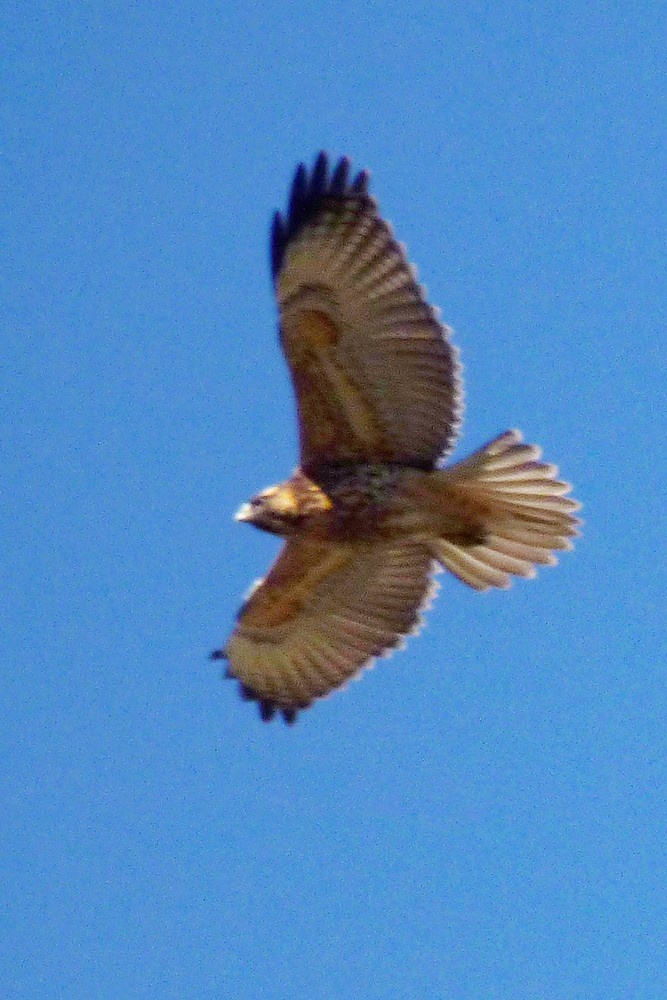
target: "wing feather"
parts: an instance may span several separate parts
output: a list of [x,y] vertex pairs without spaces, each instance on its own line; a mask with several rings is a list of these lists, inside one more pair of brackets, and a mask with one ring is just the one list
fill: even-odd
[[368,173],[362,172],[350,183],[350,161],[340,160],[331,175],[326,154],[320,154],[310,177],[302,164],[296,171],[285,220],[278,212],[272,230],[271,259],[281,319],[281,341],[291,372],[297,402],[302,469],[317,480],[318,468],[333,462],[390,461],[430,468],[452,446],[458,430],[462,400],[457,352],[448,341],[449,332],[428,302],[402,247],[395,239],[390,226],[379,214],[375,200],[368,195]]
[[412,542],[335,545],[311,540],[294,539],[287,542],[267,578],[256,588],[240,612],[238,622],[224,652],[229,662],[228,675],[240,680],[244,697],[259,701],[263,717],[270,718],[277,709],[292,721],[295,712],[346,683],[378,656],[395,647],[420,622],[420,611],[429,592],[432,560],[427,548]]

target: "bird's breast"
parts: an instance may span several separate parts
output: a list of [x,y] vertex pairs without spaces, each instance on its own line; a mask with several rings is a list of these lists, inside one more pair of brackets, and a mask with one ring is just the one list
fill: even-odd
[[359,510],[369,506],[376,510],[386,507],[395,495],[400,481],[402,471],[400,467],[384,464],[369,464],[336,465],[328,468],[318,477],[322,488],[336,508],[351,510]]
[[330,506],[308,519],[307,530],[316,535],[344,541],[362,540],[367,541],[380,537],[392,537],[419,534],[423,526],[423,519],[405,487],[405,479],[411,477],[411,471],[395,464],[362,464],[331,467],[318,474],[318,483],[330,502]]

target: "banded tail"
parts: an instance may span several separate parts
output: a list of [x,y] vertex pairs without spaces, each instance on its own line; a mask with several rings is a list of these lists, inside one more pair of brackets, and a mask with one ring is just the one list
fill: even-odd
[[491,587],[506,588],[511,585],[511,576],[535,577],[535,565],[554,565],[557,561],[552,551],[572,549],[571,537],[578,535],[577,526],[581,523],[573,514],[582,505],[565,495],[571,488],[570,484],[557,480],[558,467],[540,461],[541,451],[538,446],[523,444],[520,432],[513,430],[504,433],[461,462],[435,473],[448,498],[469,511],[478,527],[470,538],[439,538],[431,544],[432,554],[442,565],[469,586],[481,591]]

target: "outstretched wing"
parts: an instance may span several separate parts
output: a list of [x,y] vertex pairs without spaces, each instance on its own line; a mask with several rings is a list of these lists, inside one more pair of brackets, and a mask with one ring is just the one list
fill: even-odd
[[288,362],[297,400],[302,468],[317,481],[320,466],[338,462],[391,461],[429,468],[453,446],[458,427],[462,396],[456,351],[448,341],[448,331],[429,304],[401,245],[394,238],[389,224],[380,217],[375,200],[368,194],[369,175],[363,171],[350,181],[350,161],[341,158],[331,175],[326,154],[320,153],[310,177],[302,163],[295,173],[286,219],[277,212],[272,231],[272,268],[280,313],[282,345]]
[[415,630],[420,620],[420,610],[429,594],[432,559],[425,547],[412,543],[378,543],[341,545],[295,539],[287,542],[266,579],[258,585],[241,609],[235,629],[224,650],[213,655],[229,660],[228,676],[239,679],[244,697],[258,701],[263,719],[270,719],[278,709],[290,723],[299,710],[347,682],[375,657],[396,646],[402,637]]

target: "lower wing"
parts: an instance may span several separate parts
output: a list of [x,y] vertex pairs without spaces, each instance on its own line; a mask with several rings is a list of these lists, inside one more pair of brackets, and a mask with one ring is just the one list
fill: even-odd
[[279,710],[289,723],[295,720],[297,712],[346,683],[375,657],[395,647],[404,636],[418,629],[421,609],[430,593],[432,558],[426,547],[412,543],[388,542],[344,545],[299,539],[287,541],[267,578],[258,585],[240,611],[237,624],[224,650],[213,655],[229,660],[228,676],[239,679],[244,698],[258,701],[262,718],[268,720]]

